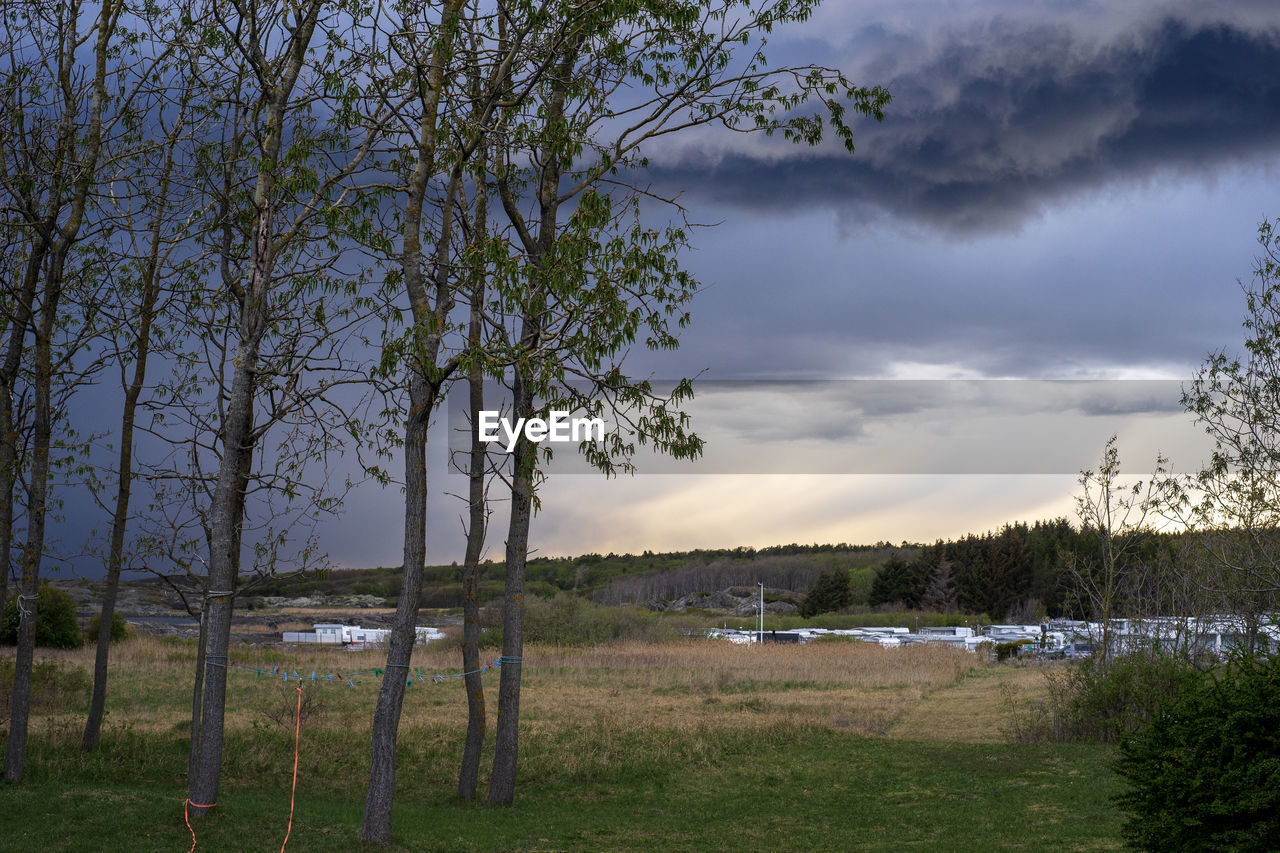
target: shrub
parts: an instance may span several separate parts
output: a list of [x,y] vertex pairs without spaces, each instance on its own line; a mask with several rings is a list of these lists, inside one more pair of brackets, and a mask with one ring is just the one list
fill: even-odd
[[[37,599],[36,635],[35,640],[37,646],[57,648],[75,648],[81,646],[83,642],[76,614],[76,604],[73,598],[65,592],[49,584],[41,584],[38,590]],[[0,643],[15,644],[20,620],[17,595],[5,605],[0,626]]]
[[[117,611],[113,611],[109,636],[111,642],[118,642],[127,638],[129,634],[125,618]],[[84,633],[86,643],[96,644],[98,640],[98,633],[100,625],[101,613],[99,612],[92,616]],[[253,610],[252,605],[248,609]]]
[[1030,743],[1052,741],[1054,734],[1051,707],[1048,701],[1036,698],[1025,698],[1013,684],[1004,683],[1000,686],[1001,700],[1005,722],[999,729],[1015,743]]
[[994,647],[996,660],[1002,662],[1011,659],[1016,659],[1024,646],[1024,642],[1020,641],[1008,642],[996,643]]
[[301,688],[301,696],[294,690],[271,691],[258,705],[258,713],[263,722],[252,720],[253,727],[266,726],[278,728],[291,733],[295,731],[295,727],[303,726],[328,712],[328,707],[319,687],[315,684],[309,684]]
[[377,597],[387,597],[387,591],[382,584],[372,580],[366,580],[355,584],[351,594],[358,595],[369,595]]
[[1057,738],[1065,740],[1096,740],[1104,742],[1116,741],[1139,730],[1153,719],[1162,705],[1180,697],[1201,675],[1188,657],[1158,653],[1137,653],[1115,657],[1105,664],[1094,658],[1086,659],[1076,666],[1057,669],[1048,674]]
[[1126,837],[1137,848],[1147,850],[1263,851],[1280,849],[1280,658],[1257,659],[1239,655],[1217,673],[1201,675],[1176,697],[1164,702],[1150,724],[1123,742],[1115,767],[1132,785],[1117,801],[1133,817],[1123,826]]
[[555,645],[590,645],[622,640],[659,640],[678,636],[685,623],[662,619],[647,611],[629,607],[611,607],[595,603],[587,599],[562,593],[551,599],[527,598],[524,619],[525,642]]
[[[65,667],[53,661],[39,660],[33,663],[31,685],[31,709],[45,712],[62,713],[73,713],[86,709],[92,681],[84,671],[75,667]],[[12,700],[12,692],[15,676],[15,661],[11,658],[2,658],[0,662],[0,715],[0,725],[7,722]]]

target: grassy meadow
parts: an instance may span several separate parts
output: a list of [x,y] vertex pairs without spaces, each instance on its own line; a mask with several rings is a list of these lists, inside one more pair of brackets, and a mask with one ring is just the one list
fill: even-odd
[[[1034,699],[1045,681],[1036,667],[987,664],[960,650],[930,646],[889,649],[850,641],[747,647],[706,640],[627,642],[582,647],[526,647],[519,785],[515,806],[497,810],[453,798],[467,708],[460,678],[433,683],[429,675],[459,670],[456,646],[419,648],[412,663],[428,680],[410,686],[400,726],[395,850],[863,850],[1118,849],[1120,815],[1109,801],[1120,785],[1107,768],[1110,750],[1093,744],[1014,744],[1008,730],[1010,699]],[[139,636],[116,646],[102,749],[89,756],[79,750],[92,650],[42,653],[45,691],[33,715],[25,781],[0,790],[0,848],[47,851],[188,849],[192,839],[182,819],[194,643]],[[297,681],[255,675],[258,668],[326,674],[378,668],[382,652],[244,645],[233,658],[256,672],[230,672],[223,784],[217,811],[195,825],[199,850],[277,850],[288,825]],[[296,807],[289,850],[357,850],[377,676],[365,675],[355,687],[305,680]],[[493,719],[498,673],[484,675]],[[12,650],[0,662],[12,669]]]

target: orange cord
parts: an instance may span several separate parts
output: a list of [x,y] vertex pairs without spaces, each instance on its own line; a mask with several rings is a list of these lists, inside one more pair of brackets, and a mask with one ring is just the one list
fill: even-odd
[[188,810],[188,805],[193,805],[199,808],[212,808],[217,804],[202,805],[193,803],[189,798],[184,800],[184,821],[192,837],[192,844],[189,853],[193,853],[196,847],[196,836],[194,830],[189,821]]
[[[286,835],[281,847],[281,853],[283,853],[291,832],[296,790],[297,774],[299,758],[300,724],[302,693],[300,685],[297,689],[298,697],[295,730],[295,755],[289,817]],[[192,845],[188,853],[194,853],[196,846],[196,836],[194,830],[189,821],[188,806],[195,806],[199,808],[213,808],[217,803],[206,805],[195,804],[188,797],[184,802],[184,820],[192,838]]]
[[302,696],[302,689],[299,685],[297,689],[298,697],[297,716],[295,730],[295,755],[289,820],[286,835],[281,847],[281,853],[284,852],[291,831],[296,789],[300,732],[300,716]]

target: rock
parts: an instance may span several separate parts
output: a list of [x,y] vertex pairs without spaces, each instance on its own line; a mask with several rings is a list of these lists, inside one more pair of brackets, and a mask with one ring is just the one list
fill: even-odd
[[348,607],[373,608],[382,608],[386,606],[386,599],[379,596],[364,594],[359,595],[337,596],[329,600],[332,605]]
[[[736,586],[709,594],[701,592],[689,594],[673,600],[656,599],[647,603],[649,608],[656,611],[685,612],[691,608],[730,613],[736,616],[753,616],[759,613],[760,592],[758,587]],[[795,613],[799,609],[794,602],[795,594],[785,590],[766,589],[767,595],[781,598],[765,604],[766,612],[777,614]],[[792,600],[780,600],[784,595]]]
[[278,608],[316,607],[325,605],[326,601],[324,596],[317,595],[292,598],[277,596],[266,596],[262,598],[263,605],[267,607]]
[[733,594],[730,590],[723,590],[713,593],[707,597],[700,606],[710,609],[727,610],[736,610],[740,609],[742,602],[742,598]]

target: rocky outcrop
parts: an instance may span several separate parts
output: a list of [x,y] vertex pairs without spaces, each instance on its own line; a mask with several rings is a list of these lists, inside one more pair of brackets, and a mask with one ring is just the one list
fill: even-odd
[[[650,603],[650,608],[659,611],[684,612],[693,609],[743,616],[759,614],[759,588],[741,587],[731,587],[717,592],[699,592],[686,595],[671,601],[655,601]],[[765,588],[765,612],[773,614],[788,614],[798,611],[797,601],[801,597],[794,592]]]
[[373,595],[340,595],[334,596],[312,595],[297,597],[265,596],[260,599],[260,606],[270,608],[346,607],[363,608],[383,608],[388,606],[385,598]]

